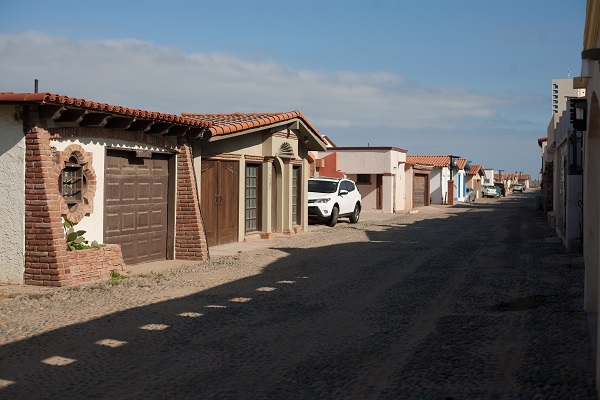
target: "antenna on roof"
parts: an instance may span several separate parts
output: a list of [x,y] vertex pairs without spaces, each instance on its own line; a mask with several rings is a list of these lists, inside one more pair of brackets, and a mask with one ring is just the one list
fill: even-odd
[[570,80],[571,76],[571,72],[569,67],[568,72],[568,77]]
[[34,93],[38,93],[38,79],[35,79],[34,88]]

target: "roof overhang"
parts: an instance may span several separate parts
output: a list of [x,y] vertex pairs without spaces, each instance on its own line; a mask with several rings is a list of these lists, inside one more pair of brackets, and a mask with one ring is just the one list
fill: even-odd
[[195,138],[206,139],[210,134],[208,128],[212,124],[176,115],[153,112],[116,106],[47,93],[0,93],[0,104],[11,104],[25,106],[37,106],[41,122],[46,124],[45,128],[84,127],[91,127],[135,131],[164,136],[181,136],[189,138]]

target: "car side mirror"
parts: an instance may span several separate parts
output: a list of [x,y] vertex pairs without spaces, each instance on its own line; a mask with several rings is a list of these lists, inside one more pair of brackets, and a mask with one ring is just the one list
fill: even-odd
[[347,195],[348,193],[348,191],[344,189],[343,189],[339,191],[339,194],[342,195]]

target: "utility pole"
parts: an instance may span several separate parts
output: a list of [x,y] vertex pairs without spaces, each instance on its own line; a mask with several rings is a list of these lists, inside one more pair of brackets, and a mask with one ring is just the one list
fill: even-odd
[[453,172],[452,174],[454,159],[460,158],[460,156],[450,155],[448,155],[450,159],[449,169],[450,171],[450,178],[448,182],[448,189],[447,191],[448,195],[447,204],[449,205],[453,205],[454,199],[454,189]]

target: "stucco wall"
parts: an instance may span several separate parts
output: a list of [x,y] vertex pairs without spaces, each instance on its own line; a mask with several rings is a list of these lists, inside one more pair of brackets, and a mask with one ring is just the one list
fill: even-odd
[[412,192],[406,192],[406,175],[404,167],[406,159],[406,153],[390,148],[373,148],[339,149],[333,148],[326,151],[318,152],[318,157],[322,158],[332,153],[337,153],[337,168],[346,173],[349,178],[356,181],[357,174],[371,174],[371,184],[359,184],[359,189],[363,198],[363,210],[376,209],[377,204],[376,197],[376,175],[382,175],[381,206],[382,211],[388,213],[405,210],[410,207],[411,202],[407,198],[412,196]]
[[376,210],[376,182],[377,176],[374,174],[370,174],[370,183],[357,183],[357,174],[348,174],[347,177],[352,180],[356,182],[356,185],[361,194],[361,202],[363,210]]
[[68,146],[72,144],[79,144],[88,152],[92,153],[92,165],[96,174],[96,178],[97,182],[95,195],[93,201],[93,212],[82,219],[77,225],[77,229],[86,231],[84,237],[91,243],[94,239],[99,243],[103,243],[104,239],[104,197],[105,181],[104,177],[106,148],[144,149],[159,152],[167,151],[163,148],[134,142],[100,138],[82,138],[80,139],[59,139],[51,140],[51,146],[56,147],[57,151],[62,151]]
[[446,192],[446,189],[442,190],[442,185],[441,176],[442,170],[439,168],[434,168],[430,176],[430,186],[431,204],[442,204],[443,199]]
[[3,198],[0,204],[0,251],[2,255],[0,263],[0,283],[7,283],[18,284],[23,283],[23,278],[25,263],[25,225],[24,221],[25,213],[25,138],[22,121],[15,117],[21,111],[21,107],[11,106],[0,106],[0,188]]

